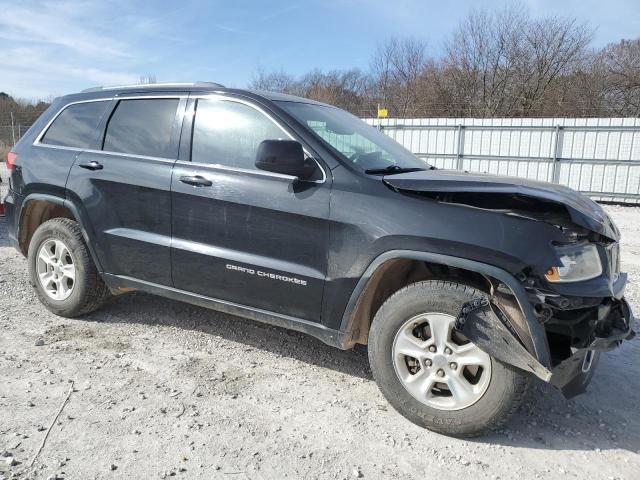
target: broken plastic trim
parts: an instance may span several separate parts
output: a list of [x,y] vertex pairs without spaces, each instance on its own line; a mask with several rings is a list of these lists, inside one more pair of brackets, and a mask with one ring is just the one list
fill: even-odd
[[585,392],[597,363],[600,352],[588,349],[580,349],[564,360],[553,369],[553,374],[550,383],[561,391],[565,398],[572,398]]
[[455,323],[455,328],[478,347],[498,360],[534,374],[539,378],[559,388],[566,398],[571,398],[585,391],[591,377],[600,352],[614,347],[624,339],[632,339],[635,335],[630,326],[633,322],[633,314],[624,300],[622,305],[626,328],[614,330],[605,338],[599,338],[587,348],[577,350],[569,357],[554,367],[551,371],[538,362],[523,345],[508,318],[488,297],[482,296],[463,304]]
[[545,382],[550,382],[552,373],[539,362],[523,345],[517,337],[509,321],[497,306],[493,305],[488,297],[479,297],[464,304],[456,320],[455,328],[467,338],[481,349],[498,360],[534,374]]
[[484,307],[489,306],[490,303],[487,297],[479,297],[464,304],[455,322],[455,326],[456,330],[461,331],[463,330],[466,320],[468,314],[480,308]]

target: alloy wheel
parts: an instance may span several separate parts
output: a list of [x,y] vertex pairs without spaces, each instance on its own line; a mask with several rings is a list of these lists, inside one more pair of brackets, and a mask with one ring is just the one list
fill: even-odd
[[64,300],[70,296],[75,285],[76,273],[76,269],[73,258],[68,247],[60,239],[48,239],[39,248],[36,263],[38,278],[43,289],[47,296],[55,300],[60,301]]
[[416,399],[427,406],[442,410],[460,410],[473,404],[481,398],[488,388],[491,376],[491,357],[454,329],[455,316],[435,312],[418,315],[405,322],[395,336],[392,350],[394,369],[404,388]]

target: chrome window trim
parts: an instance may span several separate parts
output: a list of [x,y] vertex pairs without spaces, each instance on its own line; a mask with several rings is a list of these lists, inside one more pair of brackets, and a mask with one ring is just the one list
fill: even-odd
[[[185,112],[185,116],[194,116],[195,112],[194,108],[198,100],[202,99],[207,100],[215,100],[239,103],[245,105],[258,111],[274,124],[291,140],[299,141],[294,135],[283,126],[271,115],[260,107],[249,101],[235,97],[230,97],[226,95],[213,93],[215,94],[197,94],[190,97],[196,100],[188,111]],[[296,179],[297,177],[254,169],[231,167],[225,165],[209,163],[182,161],[185,163],[202,166],[212,166],[219,170],[232,171],[243,173],[257,174],[261,176],[267,176],[292,180]],[[326,182],[327,178],[327,174],[320,163],[303,145],[303,150],[306,155],[314,161],[322,173],[322,179],[304,181],[308,183],[322,184]]]
[[[179,160],[175,163],[185,167],[192,166],[196,171],[198,168],[205,169],[209,169],[218,171],[259,176],[275,178],[290,181],[298,179],[297,177],[289,175],[265,171],[257,169],[251,169],[232,167],[219,164],[194,162],[186,160]],[[313,181],[308,181],[308,183],[324,183],[319,180],[315,180]]]
[[34,142],[33,145],[34,146],[42,148],[48,148],[61,150],[76,151],[80,152],[85,151],[87,151],[87,149],[80,148],[76,147],[70,147],[58,145],[53,145],[42,143],[38,143]]
[[81,151],[85,152],[97,154],[102,154],[114,156],[123,156],[141,159],[160,161],[168,163],[174,163],[178,160],[164,157],[147,156],[143,155],[133,154],[118,152],[100,150],[88,149],[84,149]]
[[108,151],[92,149],[72,147],[59,146],[55,145],[43,144],[33,145],[42,148],[47,148],[71,151],[84,152],[98,154],[102,154],[114,156],[123,156],[135,158],[151,160],[160,161],[168,163],[176,163],[176,159],[162,157],[146,156],[142,155]]

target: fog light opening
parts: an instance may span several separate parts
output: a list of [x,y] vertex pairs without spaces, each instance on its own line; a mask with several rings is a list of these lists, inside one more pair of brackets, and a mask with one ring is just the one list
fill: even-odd
[[593,358],[593,352],[592,350],[588,350],[583,360],[582,367],[582,371],[586,373],[590,370],[592,364]]

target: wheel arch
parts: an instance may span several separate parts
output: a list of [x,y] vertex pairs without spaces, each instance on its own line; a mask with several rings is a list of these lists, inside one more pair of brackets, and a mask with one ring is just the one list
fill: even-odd
[[37,228],[45,222],[53,218],[69,218],[77,223],[82,233],[83,238],[85,242],[98,271],[103,272],[90,237],[83,221],[80,211],[72,201],[55,195],[39,193],[33,193],[26,196],[21,205],[17,227],[16,234],[20,251],[26,256],[32,236]]
[[[463,276],[456,277],[469,285],[485,291],[491,286],[491,279],[495,279],[509,287],[517,303],[511,307],[520,313],[530,338],[533,352],[538,361],[545,366],[551,365],[546,333],[543,326],[539,323],[522,285],[512,274],[500,268],[481,262],[458,257],[434,253],[408,250],[395,250],[385,252],[374,259],[359,280],[350,298],[342,318],[340,329],[342,333],[343,348],[349,348],[358,343],[366,344],[370,325],[377,310],[391,294],[410,283],[426,279],[455,280],[451,278],[423,277],[419,274],[412,278],[411,273],[404,275],[417,265],[426,265],[427,269],[434,267],[446,267]],[[397,277],[388,282],[384,280],[386,275]]]

